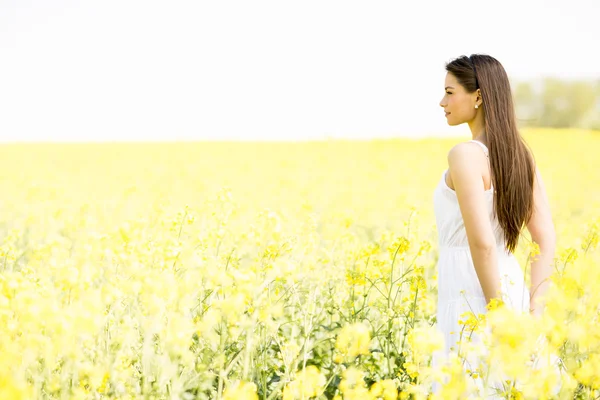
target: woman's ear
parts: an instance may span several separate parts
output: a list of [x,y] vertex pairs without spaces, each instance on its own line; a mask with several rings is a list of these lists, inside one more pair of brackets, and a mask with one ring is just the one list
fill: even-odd
[[[476,103],[481,101],[482,103],[482,97],[480,89],[478,88],[476,91]],[[482,104],[480,103],[479,103],[480,105]]]

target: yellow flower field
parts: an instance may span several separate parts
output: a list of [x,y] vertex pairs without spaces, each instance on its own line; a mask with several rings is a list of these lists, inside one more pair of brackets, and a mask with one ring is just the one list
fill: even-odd
[[[542,319],[514,315],[498,303],[485,315],[464,315],[465,330],[485,333],[488,362],[464,373],[459,357],[440,371],[430,368],[431,354],[442,345],[435,329],[437,239],[433,214],[432,193],[447,165],[446,153],[459,139],[344,141],[302,143],[28,144],[0,145],[0,399],[382,399],[425,399],[434,380],[447,382],[438,398],[462,399],[488,385],[492,373],[502,374],[505,383],[500,396],[507,398],[597,398],[600,394],[600,248],[600,132],[569,130],[525,130],[523,135],[534,151],[548,191],[558,237],[555,273]],[[516,255],[525,270],[536,249],[525,232]],[[560,377],[549,361],[560,359]],[[465,351],[479,351],[465,339]]]

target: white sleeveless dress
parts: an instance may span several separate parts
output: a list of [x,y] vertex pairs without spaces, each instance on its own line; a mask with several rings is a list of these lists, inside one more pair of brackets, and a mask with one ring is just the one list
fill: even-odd
[[[455,191],[448,187],[445,180],[447,169],[443,174],[434,192],[434,210],[438,234],[439,256],[437,263],[438,280],[437,327],[443,334],[446,343],[444,350],[433,355],[433,366],[442,362],[452,351],[456,352],[461,329],[459,322],[463,313],[472,311],[477,315],[486,313],[486,301],[475,270],[461,213]],[[525,312],[529,312],[529,291],[525,283],[523,271],[514,255],[506,250],[503,232],[493,211],[494,186],[485,192],[485,199],[488,209],[488,213],[497,244],[498,267],[500,275],[503,298],[507,306]],[[488,149],[482,142],[471,140],[479,145],[488,157]],[[434,384],[434,392],[440,387]]]

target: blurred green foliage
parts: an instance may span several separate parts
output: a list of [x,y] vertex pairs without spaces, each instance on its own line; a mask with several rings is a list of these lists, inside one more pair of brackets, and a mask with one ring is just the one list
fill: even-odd
[[535,126],[539,127],[600,129],[600,78],[583,80],[570,80],[555,78],[542,78],[535,81],[521,81],[513,84],[516,112],[518,121],[521,126]]

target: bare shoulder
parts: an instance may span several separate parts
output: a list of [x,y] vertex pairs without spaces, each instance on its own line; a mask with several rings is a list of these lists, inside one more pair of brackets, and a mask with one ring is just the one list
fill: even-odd
[[461,158],[467,156],[473,156],[478,157],[484,154],[478,144],[471,142],[461,142],[452,147],[448,153],[448,161],[452,158]]
[[[484,153],[478,144],[471,142],[463,142],[457,144],[449,150],[447,158],[448,160],[449,171],[446,182],[447,186],[454,190],[466,187],[478,187],[487,168],[487,159]],[[484,189],[489,186],[486,182]]]
[[454,190],[463,220],[470,248],[488,248],[495,245],[495,239],[490,220],[485,187],[482,178],[482,166],[487,162],[485,154],[477,143],[471,142],[464,142],[454,146],[448,153],[449,175],[445,178],[451,178],[451,182],[445,182],[449,187]]
[[478,144],[471,142],[461,142],[452,147],[448,153],[447,157],[449,166],[458,165],[468,164],[474,160],[480,159],[485,160],[485,155],[482,151]]

